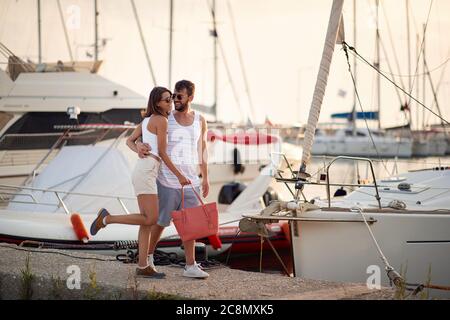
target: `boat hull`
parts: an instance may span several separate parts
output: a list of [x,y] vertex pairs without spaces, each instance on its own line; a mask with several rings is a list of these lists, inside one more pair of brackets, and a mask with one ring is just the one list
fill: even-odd
[[[374,281],[373,273],[378,271],[380,275],[380,285],[389,286],[389,281],[384,270],[384,266],[368,230],[359,213],[355,212],[339,212],[316,210],[304,214],[301,218],[322,219],[318,221],[297,221],[298,235],[292,234],[292,243],[296,276],[307,278],[334,281],[368,283]],[[420,213],[388,213],[366,212],[365,217],[374,221],[370,227],[381,249],[391,265],[399,272],[403,272],[407,283],[426,283],[430,278],[432,284],[450,286],[450,214]],[[432,290],[432,296],[443,297],[450,297],[450,291]]]
[[376,140],[375,143],[377,149],[375,149],[372,142],[365,137],[354,137],[338,138],[326,136],[320,136],[315,139],[312,149],[312,153],[315,155],[322,155],[339,156],[343,155],[350,156],[377,157],[375,156],[388,157],[394,157],[409,158],[412,154],[412,144],[411,140],[399,141],[392,139]]

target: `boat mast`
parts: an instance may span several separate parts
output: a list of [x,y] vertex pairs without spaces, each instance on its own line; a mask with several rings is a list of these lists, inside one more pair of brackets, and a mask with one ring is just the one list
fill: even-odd
[[[412,93],[412,87],[411,66],[411,51],[410,30],[410,25],[409,4],[409,0],[405,0],[406,12],[407,33],[407,42],[408,62],[408,76],[409,74],[408,81],[409,82],[408,91],[410,93]],[[405,106],[409,108],[410,112],[409,114],[410,116],[409,123],[410,131],[412,126],[411,124],[413,119],[412,120],[412,115],[411,113],[412,109],[408,104],[407,106],[408,102],[409,101],[405,100]]]
[[342,16],[343,0],[334,0],[332,7],[323,51],[320,66],[318,73],[314,92],[308,119],[306,126],[301,165],[297,177],[300,178],[306,174],[306,167],[309,162],[311,155],[311,151],[314,140],[315,132],[319,118],[322,103],[326,88],[331,63],[334,50],[338,37]]
[[42,53],[41,34],[41,4],[40,0],[37,0],[37,6],[38,24],[38,62],[39,64],[42,63]]
[[[356,136],[356,121],[357,117],[356,104],[357,103],[356,90],[353,90],[353,103],[352,118],[352,122],[353,128],[352,130],[353,136]],[[356,33],[357,28],[356,23],[357,25],[356,10],[356,0],[353,0],[353,17],[354,21],[353,26],[353,46],[356,47],[357,38]],[[353,58],[353,68],[354,80],[356,84],[357,82],[357,59],[355,55]]]
[[60,0],[57,0],[58,11],[59,11],[60,16],[63,29],[67,47],[69,52],[70,60],[72,63],[74,62],[71,45],[70,44],[69,36],[68,36],[66,24],[63,13]]
[[170,0],[170,6],[169,11],[170,11],[169,15],[170,19],[169,26],[169,52],[168,81],[168,87],[172,89],[172,56],[173,36],[173,0]]
[[408,60],[408,65],[409,85],[408,89],[409,88],[408,92],[411,92],[412,86],[411,67],[411,56],[410,37],[410,30],[409,11],[409,0],[405,0],[406,9],[406,13],[407,33],[407,40]]
[[214,62],[213,60],[214,66],[213,65],[214,72],[214,80],[213,78],[214,86],[214,100],[212,108],[216,121],[217,121],[217,111],[218,89],[218,65],[217,44],[217,39],[216,18],[216,1],[212,0],[212,15],[213,29],[211,33],[214,39],[213,46]]
[[[418,32],[416,35],[416,58],[417,64],[419,63],[420,49],[420,44],[419,46],[420,41],[420,37]],[[416,130],[419,130],[420,126],[420,122],[419,118],[420,114],[420,107],[418,103],[416,103]],[[419,98],[420,90],[419,83],[417,83],[416,88],[416,97]],[[417,82],[419,81],[418,79]]]
[[94,3],[94,12],[95,10],[94,17],[94,25],[95,23],[94,30],[95,34],[94,51],[94,60],[97,61],[98,61],[98,11],[97,0],[95,0]]
[[[376,0],[376,57],[375,66],[377,67],[378,71],[380,70],[380,44],[379,23],[379,0]],[[380,103],[381,103],[380,99],[381,95],[380,88],[380,73],[381,72],[377,72],[377,98],[378,120],[378,129],[381,129],[381,125],[380,120],[381,120],[380,113]]]
[[152,78],[153,83],[156,87],[157,83],[156,78],[153,69],[149,55],[149,54],[143,33],[138,14],[134,0],[130,0],[132,6],[133,12],[137,25],[141,41],[144,51],[147,62],[147,64],[149,68],[150,74]]
[[[423,98],[422,100],[424,104],[426,103],[425,99],[426,95],[425,96],[426,84],[426,40],[425,36],[426,26],[427,25],[423,24],[423,78],[423,88],[422,86],[423,92]],[[423,108],[422,117],[422,128],[424,131],[425,127],[425,108]]]

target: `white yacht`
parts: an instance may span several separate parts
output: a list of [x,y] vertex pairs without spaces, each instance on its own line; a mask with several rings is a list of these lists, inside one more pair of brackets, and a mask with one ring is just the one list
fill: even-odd
[[[9,178],[8,182],[21,182],[58,141],[63,136],[64,130],[60,129],[55,129],[54,125],[77,124],[117,124],[138,123],[142,120],[141,111],[146,105],[146,98],[135,92],[117,83],[111,81],[97,74],[101,61],[95,62],[83,62],[47,64],[36,65],[31,63],[25,63],[17,57],[10,56],[7,71],[0,69],[0,177]],[[76,143],[91,143],[92,141],[80,139]],[[107,133],[103,138],[112,138]]]
[[312,149],[313,155],[328,155],[335,156],[340,155],[374,157],[398,157],[409,158],[412,154],[412,140],[409,138],[402,138],[391,136],[382,131],[376,130],[371,130],[370,134],[368,129],[357,128],[355,132],[350,128],[340,128],[327,133],[326,131],[319,129],[316,131],[316,135]]
[[443,156],[447,153],[448,145],[448,141],[444,134],[431,130],[423,130],[421,131],[412,131],[413,139],[413,145],[412,150],[413,156],[421,157],[430,156]]

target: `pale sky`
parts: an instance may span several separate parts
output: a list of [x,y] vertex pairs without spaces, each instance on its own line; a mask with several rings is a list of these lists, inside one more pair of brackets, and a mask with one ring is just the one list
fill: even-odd
[[[217,0],[216,12],[219,36],[237,94],[237,102],[224,66],[224,59],[219,48],[219,84],[218,113],[220,119],[227,122],[241,122],[251,110],[242,74],[228,6],[232,8],[235,26],[254,107],[252,118],[257,123],[263,122],[266,114],[272,122],[285,124],[304,123],[307,119],[321,56],[332,0]],[[105,61],[98,74],[125,85],[146,97],[153,86],[130,0],[99,0],[99,37],[108,39],[99,56]],[[213,43],[209,33],[211,18],[207,0],[174,0],[173,67],[172,80],[191,79],[197,86],[195,102],[210,105],[213,101]],[[447,33],[450,28],[450,0],[410,0],[411,74],[416,72],[416,34],[419,33],[419,46],[422,39],[422,26],[426,21],[429,8],[432,3],[426,38],[426,57],[432,76],[435,88],[439,86],[438,99],[445,118],[450,121],[450,69],[446,64],[436,69],[450,57],[450,39]],[[0,0],[0,40],[19,56],[37,61],[37,0]],[[169,0],[135,0],[158,85],[168,86]],[[381,40],[387,52],[387,57],[381,48],[381,69],[389,72],[388,60],[395,74],[408,75],[408,57],[405,0],[381,0],[379,11]],[[94,39],[93,0],[60,0],[74,59],[91,60],[85,53],[91,50]],[[342,50],[337,46],[320,118],[320,122],[329,122],[331,113],[350,111],[353,103],[353,88]],[[56,0],[42,0],[42,49],[44,61],[70,60]],[[357,0],[357,50],[372,63],[375,53],[375,0]],[[381,127],[404,124],[397,95],[391,85],[381,79]],[[369,111],[376,107],[376,74],[362,63],[358,63],[358,86],[364,110]],[[353,45],[353,0],[346,0],[344,6],[344,20],[347,42]],[[415,96],[419,87],[419,100],[423,100],[423,76],[414,80],[412,92]],[[433,106],[433,96],[428,82],[425,89],[425,105]],[[413,106],[413,120],[422,123],[422,108],[418,114]],[[439,121],[427,112],[425,117],[430,124]],[[403,77],[405,88],[409,88],[408,77]],[[5,59],[0,57],[1,67],[5,68]],[[394,50],[400,63],[398,70]],[[418,73],[422,73],[422,61],[420,64]],[[395,79],[400,84],[400,76]],[[346,95],[338,95],[339,90]]]

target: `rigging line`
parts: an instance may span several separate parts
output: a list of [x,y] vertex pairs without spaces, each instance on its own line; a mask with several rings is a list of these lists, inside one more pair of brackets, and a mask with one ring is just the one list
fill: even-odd
[[1,25],[0,34],[0,39],[3,38],[3,33],[6,28],[5,29],[7,19],[4,17],[8,16],[10,6],[12,2],[11,0],[10,2],[8,2],[7,6],[0,19],[0,21],[4,21],[5,22]]
[[[446,71],[447,63],[441,73],[440,80],[439,78],[438,84],[436,88],[436,95],[438,95],[439,91],[440,88],[445,74],[445,69]],[[433,108],[435,106],[436,102],[437,101],[433,100],[431,108]],[[428,122],[430,117],[429,113],[426,121]],[[449,47],[448,55],[450,55],[450,49]],[[450,61],[450,58],[449,59]]]
[[[382,49],[386,59],[388,67],[391,73],[392,73],[392,68],[390,63],[388,59],[387,58],[387,51],[383,41],[382,41],[381,37],[379,37],[379,41],[381,44]],[[405,129],[406,128],[402,127],[400,133],[400,140],[398,144],[397,145],[397,151],[396,155],[398,156],[399,155],[401,138],[403,137],[403,133]],[[398,88],[397,87],[395,91],[399,100],[399,104],[402,105],[402,98],[400,94],[400,92]],[[403,113],[404,117],[405,117],[406,122],[410,127],[410,119],[408,119],[408,116],[406,111],[404,108]],[[404,87],[405,86],[402,80],[403,79],[400,79],[402,87]],[[396,54],[394,49],[394,55],[396,58]],[[394,77],[393,80],[395,80]],[[380,66],[379,64],[378,67]]]
[[70,59],[72,63],[74,62],[71,45],[70,44],[69,36],[68,36],[66,24],[62,10],[61,4],[60,0],[57,0],[57,4],[62,25],[66,42],[66,43],[70,57]]
[[363,212],[363,209],[359,207],[356,207],[357,212],[361,215],[373,241],[379,254],[380,259],[382,260],[385,266],[385,269],[390,280],[393,281],[396,286],[398,286],[404,282],[403,278],[401,278],[401,277],[390,264],[387,258],[384,254],[379,245],[369,225]]
[[446,190],[440,193],[425,199],[421,200],[422,204],[424,203],[422,202],[429,201],[435,198],[440,197],[446,193],[448,193],[450,190]]
[[[228,79],[232,88],[233,95],[237,104],[238,108],[241,109],[240,100],[239,102],[237,91],[231,75],[231,74],[226,57],[224,51],[222,44],[221,39],[218,32],[216,27],[215,32],[215,36],[217,37],[217,41],[220,49],[221,56],[222,56]],[[214,8],[210,4],[208,0],[206,0],[209,10],[213,18],[215,17],[215,12]]]
[[238,39],[235,25],[235,21],[234,16],[231,5],[229,0],[227,0],[227,4],[228,10],[230,16],[232,28],[237,47],[238,55],[240,63],[246,91],[251,111],[252,118],[254,119],[255,115],[255,111],[253,103],[250,92],[249,83],[247,78],[246,69],[245,71],[241,50]]
[[345,53],[349,73],[350,73],[358,103],[359,106],[363,114],[363,116],[369,135],[370,139],[378,157],[386,171],[389,175],[389,172],[385,163],[382,159],[379,153],[373,138],[372,133],[368,125],[367,119],[365,116],[364,112],[360,98],[359,93],[357,89],[356,82],[354,78],[354,76],[352,72],[348,54],[347,45],[345,41],[343,41],[343,49]]
[[[397,74],[380,69],[380,71],[384,73],[389,75],[394,76],[401,78],[413,78],[417,76],[423,76],[429,74],[425,72],[423,73],[419,73],[414,75],[398,74]],[[436,67],[432,69],[428,70],[430,74],[447,65],[447,64],[450,60],[450,55],[448,58]],[[404,83],[400,84],[404,87]]]
[[411,99],[433,114],[447,124],[450,125],[449,121],[448,121],[444,118],[439,116],[438,114],[434,112],[429,108],[421,102],[419,101],[415,98],[409,93],[402,88],[393,81],[391,80],[383,73],[372,64],[369,62],[357,52],[355,48],[350,46],[345,42],[343,43],[349,47],[347,48],[354,52],[360,59],[372,68],[377,72],[378,72],[387,80],[397,87]]
[[[390,64],[388,59],[387,58],[387,51],[382,40],[381,41],[381,37],[379,40],[381,44],[381,46],[383,50],[389,70],[392,72],[392,68]],[[396,92],[401,106],[402,102],[402,101],[399,90],[396,87],[395,93]],[[401,86],[404,87],[404,84],[402,80],[401,82]]]
[[[442,116],[441,108],[440,107],[437,96],[437,92],[436,91],[430,74],[428,72],[427,74],[428,78],[432,92],[436,107],[437,110],[440,116]],[[444,134],[447,139],[447,132],[444,124],[441,119],[441,123],[444,130]],[[426,59],[424,59],[425,72],[426,71],[428,71],[428,67]]]
[[[394,55],[394,59],[396,63],[397,69],[400,73],[401,68],[398,60],[397,52],[396,54],[395,46],[393,40],[391,29],[389,22],[389,20],[387,16],[386,11],[384,6],[382,6],[383,13],[385,18],[388,30],[388,33],[392,50],[393,50]],[[406,87],[405,86],[402,80],[401,84],[402,87]],[[387,56],[385,52],[386,57],[387,59]],[[401,80],[403,79],[399,79]],[[383,46],[383,43],[382,44]]]
[[152,79],[153,82],[156,87],[157,83],[154,72],[149,55],[147,47],[142,30],[142,29],[139,18],[134,0],[130,0],[132,7],[134,15],[137,25],[142,44],[144,49],[145,55],[150,72]]
[[[424,28],[423,33],[423,37],[422,39],[418,57],[417,56],[415,75],[416,75],[413,79],[410,89],[409,98],[410,98],[407,104],[408,106],[411,104],[411,100],[412,96],[411,94],[415,84],[417,77],[417,76],[419,65],[420,58],[424,51],[424,49],[425,37],[428,26],[430,16],[432,7],[434,0],[431,0],[426,22]],[[428,111],[432,112],[429,108]],[[417,100],[415,101],[420,104]],[[423,104],[422,106],[426,108]]]

